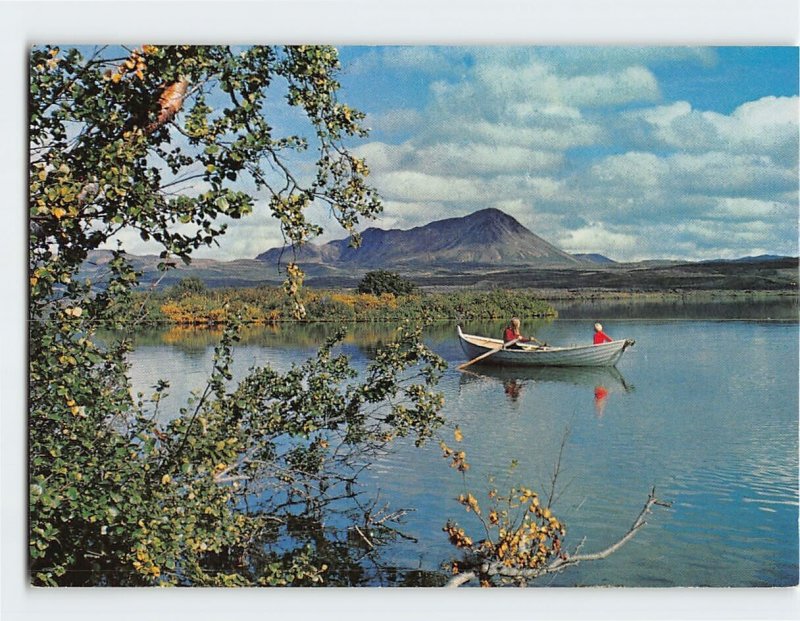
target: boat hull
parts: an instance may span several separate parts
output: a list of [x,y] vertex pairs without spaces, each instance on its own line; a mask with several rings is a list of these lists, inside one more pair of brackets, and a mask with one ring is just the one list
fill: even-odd
[[[617,340],[611,342],[595,345],[568,347],[556,347],[513,349],[502,349],[480,361],[476,364],[529,367],[549,366],[562,367],[609,367],[615,365],[631,342],[627,340]],[[460,342],[465,355],[471,360],[503,345],[501,340],[462,333],[459,326],[458,333]]]

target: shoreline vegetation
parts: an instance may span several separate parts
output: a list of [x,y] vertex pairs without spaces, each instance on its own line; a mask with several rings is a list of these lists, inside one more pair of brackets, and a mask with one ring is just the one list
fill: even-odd
[[[401,295],[361,293],[351,290],[307,290],[302,297],[306,312],[305,323],[350,322],[385,322],[412,319],[442,320],[453,319],[469,320],[500,319],[515,315],[528,318],[557,317],[557,312],[553,306],[535,294],[521,291],[497,290],[486,292],[465,291],[449,293],[414,293]],[[137,295],[132,306],[142,309],[144,319],[140,322],[152,325],[213,326],[223,324],[236,316],[242,324],[266,325],[297,321],[293,315],[293,309],[282,289],[275,287],[258,287],[254,288],[218,289],[186,292],[172,290]]]
[[[717,302],[789,299],[798,297],[797,290],[761,291],[704,290],[700,291],[618,291],[587,289],[555,290],[494,289],[489,291],[463,290],[426,292],[418,291],[405,295],[360,293],[350,289],[309,289],[302,295],[307,314],[304,323],[359,322],[387,322],[411,319],[471,321],[505,319],[512,316],[519,316],[524,319],[543,318],[558,318],[558,304],[613,302],[634,304],[652,302]],[[283,290],[278,287],[229,288],[205,289],[200,282],[190,286],[180,284],[165,290],[135,293],[132,308],[142,309],[137,322],[148,325],[209,326],[223,325],[236,316],[245,325],[269,325],[297,322]]]

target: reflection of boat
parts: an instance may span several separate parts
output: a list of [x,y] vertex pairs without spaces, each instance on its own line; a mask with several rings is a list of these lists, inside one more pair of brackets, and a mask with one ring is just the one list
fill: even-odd
[[626,392],[631,392],[634,388],[628,384],[619,370],[614,367],[505,367],[497,366],[493,367],[485,365],[480,367],[476,365],[464,371],[462,375],[462,382],[467,383],[484,378],[491,378],[504,382],[515,382],[524,383],[528,381],[539,382],[551,382],[566,383],[595,388],[599,386],[607,389],[619,386]]
[[[560,347],[539,347],[521,344],[519,348],[500,349],[480,362],[486,364],[531,367],[549,366],[568,367],[609,367],[615,365],[627,347],[633,344],[631,340],[623,339],[595,345]],[[503,340],[473,335],[464,334],[457,325],[458,335],[462,348],[470,360],[503,346]]]

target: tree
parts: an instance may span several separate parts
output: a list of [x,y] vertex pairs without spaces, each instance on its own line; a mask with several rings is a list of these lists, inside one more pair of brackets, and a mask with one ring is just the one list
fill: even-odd
[[357,290],[359,293],[363,293],[377,295],[385,294],[398,295],[406,295],[414,292],[416,288],[415,284],[397,273],[384,270],[370,271],[365,275],[359,283]]
[[206,291],[206,287],[202,280],[196,277],[186,277],[188,278],[183,278],[175,285],[170,289],[170,295],[179,298],[185,295],[198,294],[202,293]]
[[[162,259],[172,254],[188,262],[191,250],[214,243],[226,226],[215,221],[221,217],[239,218],[252,211],[257,195],[239,189],[246,183],[265,196],[272,215],[279,220],[286,239],[296,246],[319,234],[322,228],[306,219],[306,209],[314,202],[327,204],[338,222],[359,242],[355,229],[360,217],[374,217],[382,208],[374,191],[366,183],[367,165],[344,149],[344,138],[366,135],[359,123],[365,115],[336,100],[337,50],[327,47],[252,47],[238,53],[225,46],[145,46],[116,55],[102,47],[85,60],[79,51],[48,47],[33,49],[30,59],[30,200],[32,293],[38,298],[46,298],[55,283],[64,282],[86,255],[125,228],[137,230],[144,239],[153,239],[163,245]],[[279,96],[304,113],[314,134],[316,174],[305,182],[292,172],[285,160],[288,151],[307,151],[312,143],[302,135],[276,136],[264,113]],[[287,265],[287,290],[296,297],[303,274],[292,262]],[[55,242],[60,252],[49,251]]]
[[[522,586],[542,577],[560,572],[584,562],[605,559],[627,543],[646,524],[645,519],[654,505],[668,507],[672,504],[659,500],[652,489],[642,509],[626,532],[614,543],[603,550],[593,553],[580,553],[583,542],[570,555],[564,543],[567,532],[566,525],[559,520],[552,509],[564,450],[569,430],[567,429],[562,440],[551,478],[549,494],[542,496],[524,485],[518,485],[503,493],[495,485],[494,477],[489,477],[490,487],[482,504],[468,488],[466,474],[470,467],[465,451],[452,448],[444,440],[440,441],[443,457],[450,461],[450,466],[461,474],[464,490],[457,500],[466,512],[474,515],[479,525],[479,535],[472,536],[454,520],[448,520],[443,529],[452,545],[461,552],[461,557],[449,564],[452,576],[445,586],[455,588],[475,580],[485,587],[512,584]],[[456,443],[464,440],[461,432],[457,426],[454,433]]]
[[[263,195],[291,244],[301,244],[321,231],[304,213],[312,203],[324,203],[357,243],[355,224],[378,213],[381,204],[366,182],[366,164],[345,150],[344,138],[365,134],[359,123],[363,115],[337,100],[337,53],[331,47],[251,47],[240,51],[221,46],[143,46],[136,50],[99,48],[85,58],[79,51],[37,46],[30,54],[29,345],[30,560],[34,584],[315,584],[337,574],[321,554],[326,541],[301,535],[292,526],[299,518],[322,522],[332,500],[355,482],[349,457],[377,450],[399,435],[411,435],[422,443],[440,422],[441,397],[431,390],[444,363],[421,344],[418,332],[407,328],[379,355],[360,382],[345,357],[334,354],[335,339],[327,343],[315,358],[281,375],[267,367],[254,369],[235,386],[229,369],[236,325],[230,325],[217,349],[207,387],[193,402],[167,416],[159,409],[170,384],[159,380],[150,396],[132,397],[126,371],[127,338],[105,345],[94,338],[98,326],[124,330],[137,277],[120,250],[113,253],[105,283],[79,280],[78,270],[89,254],[126,228],[160,244],[163,270],[174,256],[188,262],[194,249],[214,243],[226,228],[218,220],[245,216]],[[315,174],[304,182],[286,165],[286,152],[308,150],[313,142],[299,135],[278,137],[264,113],[280,93],[309,120],[315,150]],[[297,295],[303,272],[290,262],[286,288],[303,314]]]

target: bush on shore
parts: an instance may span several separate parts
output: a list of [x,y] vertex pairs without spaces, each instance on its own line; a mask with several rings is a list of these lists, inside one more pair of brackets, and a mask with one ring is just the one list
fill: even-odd
[[[304,303],[307,313],[306,320],[315,322],[336,321],[356,321],[373,322],[423,318],[435,320],[480,320],[503,319],[513,315],[527,318],[556,315],[555,311],[549,304],[530,293],[516,290],[468,291],[445,293],[414,293],[402,295],[362,293],[340,290],[307,290],[304,294]],[[271,324],[294,320],[291,307],[281,289],[268,287],[200,290],[174,288],[160,293],[139,293],[133,307],[146,309],[146,321],[151,324],[216,325],[224,323],[236,315],[249,324]]]

